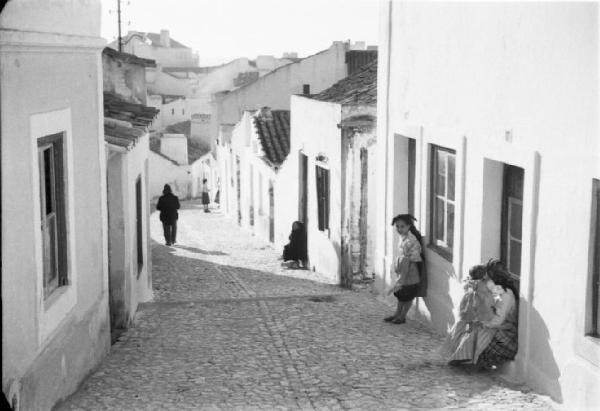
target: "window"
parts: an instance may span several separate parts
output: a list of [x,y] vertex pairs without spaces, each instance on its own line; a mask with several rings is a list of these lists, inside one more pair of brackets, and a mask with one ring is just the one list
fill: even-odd
[[310,85],[308,84],[303,84],[303,94],[306,95],[310,95]]
[[142,187],[141,174],[137,179],[135,184],[136,200],[136,231],[137,253],[138,275],[141,273],[144,263],[143,233],[143,225],[142,202]]
[[502,215],[501,250],[501,259],[505,261],[509,272],[518,278],[521,272],[522,227],[523,199],[524,169],[518,167],[506,164],[504,165],[503,180]]
[[171,110],[172,114],[173,116],[175,112],[174,108]]
[[329,204],[330,174],[329,170],[317,165],[316,168],[317,201],[318,205],[318,230],[323,231],[329,229]]
[[42,233],[44,298],[48,297],[55,289],[68,284],[67,265],[66,211],[65,204],[63,151],[63,134],[56,134],[38,139],[38,156],[40,188],[41,228]]
[[592,260],[590,281],[588,286],[591,288],[590,297],[588,305],[588,317],[587,334],[596,337],[600,337],[600,180],[594,179],[593,184],[592,213],[591,242],[590,244],[592,248],[590,255]]
[[443,256],[452,262],[453,241],[454,235],[455,203],[455,170],[456,154],[454,150],[449,149],[437,146],[432,146],[431,155],[431,224],[430,228],[431,234],[430,245],[434,247]]
[[185,113],[185,109],[182,109],[182,115],[186,114]]

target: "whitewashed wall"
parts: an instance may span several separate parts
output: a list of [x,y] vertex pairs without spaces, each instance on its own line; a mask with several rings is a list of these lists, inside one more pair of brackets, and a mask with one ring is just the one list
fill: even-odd
[[493,251],[489,235],[497,229],[488,219],[496,213],[485,205],[492,201],[484,192],[496,181],[490,160],[516,165],[525,169],[519,353],[516,360],[503,370],[514,378],[520,378],[573,409],[600,406],[600,349],[597,341],[585,336],[586,307],[592,178],[598,176],[598,8],[596,4],[484,3],[411,3],[383,2],[379,65],[379,138],[387,143],[380,148],[380,163],[389,165],[380,171],[379,201],[387,207],[377,218],[382,229],[378,237],[379,277],[389,279],[387,268],[393,256],[393,234],[387,222],[405,198],[395,199],[394,166],[406,153],[399,143],[403,135],[417,140],[417,216],[422,233],[428,234],[427,182],[428,178],[428,146],[433,143],[457,150],[457,203],[454,259],[452,263],[428,249],[430,287],[428,298],[418,305],[419,315],[443,333],[454,320],[452,313],[462,294],[460,283],[470,265],[486,260]]
[[[341,120],[341,108],[339,104],[317,101],[299,96],[292,96],[291,109],[291,133],[290,154],[280,170],[279,185],[285,188],[285,194],[276,197],[276,236],[278,244],[285,244],[290,233],[292,223],[298,219],[298,160],[300,151],[308,156],[308,170],[307,235],[309,260],[311,268],[325,275],[333,282],[339,282],[340,276],[341,210],[341,131],[337,126]],[[325,154],[329,160],[325,166],[330,169],[330,215],[329,219],[330,229],[326,231],[319,231],[317,214],[315,160],[320,153]]]

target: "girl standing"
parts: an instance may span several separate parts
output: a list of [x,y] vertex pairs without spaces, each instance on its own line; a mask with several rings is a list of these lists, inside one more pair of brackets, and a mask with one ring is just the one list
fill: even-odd
[[397,309],[394,315],[384,318],[384,321],[396,324],[401,324],[406,322],[406,316],[412,304],[413,299],[421,292],[421,271],[423,266],[424,260],[422,253],[422,237],[419,231],[415,228],[414,223],[416,220],[411,214],[402,214],[395,217],[392,221],[392,225],[395,226],[400,237],[399,250],[399,255],[394,268],[397,276],[397,280],[393,287],[388,291],[388,295],[393,293],[398,300],[398,304]]
[[202,203],[204,207],[204,211],[205,213],[209,213],[210,212],[209,208],[210,200],[210,196],[209,194],[210,190],[207,183],[207,178],[203,179],[202,188]]

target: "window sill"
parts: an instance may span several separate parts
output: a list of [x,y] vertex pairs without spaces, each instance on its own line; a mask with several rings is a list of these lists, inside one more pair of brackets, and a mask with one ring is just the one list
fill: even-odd
[[58,288],[47,298],[42,302],[42,311],[40,316],[39,333],[39,339],[40,343],[47,339],[75,306],[77,300],[76,291],[73,285],[66,285]]
[[594,365],[600,367],[600,337],[591,336],[590,335],[577,338],[575,344],[576,351],[579,356],[588,361]]
[[428,244],[427,248],[434,252],[446,260],[451,263],[453,262],[453,256],[452,252],[448,251],[448,249],[432,244]]

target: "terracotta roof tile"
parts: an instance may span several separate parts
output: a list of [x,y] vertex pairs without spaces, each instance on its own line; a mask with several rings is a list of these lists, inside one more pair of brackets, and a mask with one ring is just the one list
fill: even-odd
[[159,110],[153,107],[149,107],[141,104],[133,103],[124,100],[114,94],[108,92],[104,92],[104,116],[110,118],[129,122],[135,127],[140,127],[145,128],[149,126],[157,115]]
[[135,103],[128,102],[111,93],[104,92],[104,114],[105,120],[104,125],[105,141],[111,144],[127,148],[129,148],[136,144],[140,137],[147,132],[147,128],[152,122],[159,111],[155,108]]
[[316,95],[311,96],[311,98],[322,101],[334,102],[341,104],[356,104],[375,105],[377,101],[377,60],[374,60],[355,72],[355,73],[339,81],[329,88]]
[[262,108],[254,117],[254,124],[267,162],[274,166],[279,166],[284,162],[290,150],[290,112],[287,110],[271,110],[267,108]]

